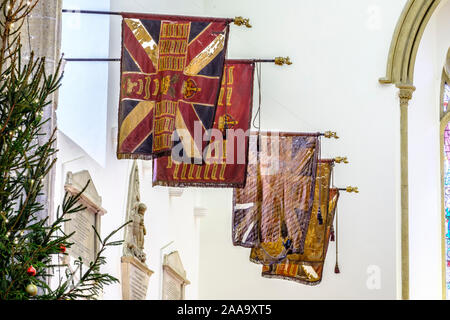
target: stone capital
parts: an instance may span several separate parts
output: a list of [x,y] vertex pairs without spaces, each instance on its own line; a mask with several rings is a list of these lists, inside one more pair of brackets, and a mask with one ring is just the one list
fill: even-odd
[[397,85],[397,88],[399,88],[399,92],[400,104],[401,107],[407,107],[409,103],[409,102],[412,98],[413,92],[414,92],[416,88],[412,85]]

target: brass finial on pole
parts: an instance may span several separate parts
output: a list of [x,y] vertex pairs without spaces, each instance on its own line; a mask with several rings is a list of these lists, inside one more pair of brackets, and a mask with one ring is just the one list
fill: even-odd
[[332,138],[339,139],[339,137],[338,137],[336,132],[328,131],[327,130],[324,134],[324,137],[327,138],[331,139]]
[[235,25],[240,26],[244,25],[245,26],[248,28],[250,28],[252,27],[249,22],[249,18],[244,18],[240,16],[236,17],[235,17],[233,21]]
[[343,190],[347,191],[345,192],[352,193],[359,193],[358,187],[353,187],[349,186]]
[[290,65],[293,63],[289,60],[291,59],[287,56],[288,57],[275,57],[275,61],[273,62],[277,65],[281,65],[280,66],[287,64],[285,65]]
[[349,163],[348,159],[346,158],[348,157],[337,157],[334,159],[336,163],[345,163],[345,164]]
[[338,188],[338,190],[343,191],[350,193],[359,193],[358,187],[353,187],[349,186],[345,188]]

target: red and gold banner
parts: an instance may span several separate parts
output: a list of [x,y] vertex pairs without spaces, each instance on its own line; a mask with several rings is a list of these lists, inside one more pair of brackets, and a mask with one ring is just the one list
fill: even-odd
[[309,243],[303,255],[292,254],[288,255],[282,262],[273,264],[267,264],[262,267],[262,276],[269,278],[278,278],[297,282],[309,285],[316,285],[321,282],[323,273],[324,265],[330,239],[337,204],[340,192],[336,189],[329,189],[329,198],[327,198],[328,206],[327,214],[324,218],[323,227],[316,223],[311,223],[308,232],[306,243]]
[[247,172],[247,160],[250,123],[252,111],[254,64],[252,60],[227,60],[225,65],[213,128],[210,135],[211,139],[203,142],[202,149],[197,152],[203,155],[204,163],[194,163],[187,161],[177,160],[170,156],[157,157],[153,161],[153,185],[178,186],[225,187],[236,187],[240,188],[244,186]]
[[[227,19],[200,18],[150,15],[123,14],[122,29],[121,90],[118,119],[119,125],[117,155],[118,159],[129,158],[151,159],[156,155],[167,154],[173,148],[172,134],[179,129],[193,134],[195,121],[201,123],[200,129],[203,133],[212,127],[217,103],[224,64],[229,28]],[[199,155],[194,153],[187,155],[194,158]]]
[[233,244],[237,246],[252,247],[263,246],[269,255],[276,261],[280,261],[286,254],[287,250],[296,253],[303,253],[305,240],[312,209],[319,147],[319,134],[285,133],[262,133],[258,135],[252,135],[250,141],[249,161],[246,185],[241,189],[234,189],[232,233]]

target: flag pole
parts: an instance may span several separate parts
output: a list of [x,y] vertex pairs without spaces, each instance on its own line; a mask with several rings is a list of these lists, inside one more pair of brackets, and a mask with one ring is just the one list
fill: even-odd
[[[289,57],[277,57],[273,59],[251,59],[247,60],[243,59],[227,59],[227,61],[234,62],[244,61],[253,62],[270,63],[274,63],[278,65],[291,65],[292,63]],[[122,60],[119,58],[64,58],[65,61],[70,62],[114,62],[118,62]]]
[[62,9],[62,12],[65,13],[75,13],[88,14],[107,15],[122,15],[122,13],[121,12],[103,11],[85,10],[78,10],[66,9]]
[[339,139],[339,138],[336,133],[336,132],[329,131],[323,132],[288,132],[268,131],[252,131],[251,134],[254,135],[259,135],[270,136],[274,135],[285,136],[289,137],[290,136],[304,136],[317,137],[322,136],[329,139],[333,138],[335,139]]
[[240,16],[233,18],[207,18],[195,16],[168,15],[166,14],[147,14],[127,12],[102,11],[90,10],[63,9],[62,9],[62,13],[89,14],[103,15],[107,15],[126,16],[131,18],[136,17],[134,18],[144,17],[149,18],[153,17],[157,19],[172,19],[176,18],[180,19],[193,20],[193,21],[198,20],[204,21],[205,19],[216,22],[223,21],[229,23],[233,22],[236,26],[244,26],[248,28],[252,27],[249,22],[249,18],[244,18]]

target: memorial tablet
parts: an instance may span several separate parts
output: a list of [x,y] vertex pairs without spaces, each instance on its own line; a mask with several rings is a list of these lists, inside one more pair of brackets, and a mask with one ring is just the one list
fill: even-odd
[[133,257],[129,256],[123,256],[121,259],[122,267],[122,296],[123,300],[145,300],[147,292],[148,287],[149,279],[153,272],[147,268],[145,264],[142,263],[138,260]]
[[69,255],[76,259],[80,257],[85,265],[89,265],[90,262],[94,260],[98,250],[98,240],[93,229],[93,225],[100,234],[100,217],[108,211],[101,207],[102,200],[93,184],[92,179],[88,171],[84,170],[76,173],[68,172],[66,178],[66,182],[64,187],[65,191],[74,196],[81,192],[86,185],[89,184],[80,197],[78,204],[83,206],[86,209],[71,214],[67,217],[71,220],[65,222],[64,230],[66,234],[74,233],[70,240],[74,244],[68,250]]
[[185,300],[185,286],[191,283],[186,277],[186,272],[181,262],[181,259],[178,252],[174,250],[174,252],[164,256],[163,269],[163,276],[162,299],[165,300]]

